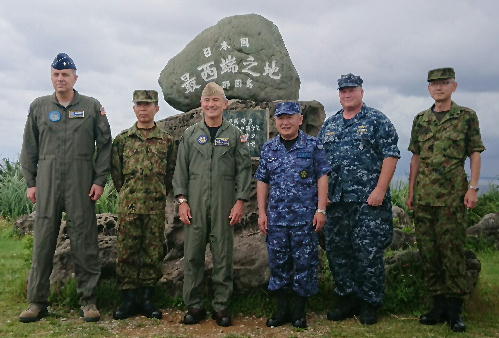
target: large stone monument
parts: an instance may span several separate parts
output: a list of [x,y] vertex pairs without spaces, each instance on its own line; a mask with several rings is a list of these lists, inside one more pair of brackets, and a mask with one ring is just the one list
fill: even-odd
[[206,83],[214,81],[223,87],[228,98],[251,100],[257,102],[280,100],[297,100],[300,86],[299,76],[293,64],[277,27],[270,21],[259,15],[254,14],[230,16],[221,20],[215,25],[206,29],[197,36],[181,51],[169,61],[161,73],[158,81],[163,91],[165,101],[178,110],[186,112],[199,106],[200,94]]

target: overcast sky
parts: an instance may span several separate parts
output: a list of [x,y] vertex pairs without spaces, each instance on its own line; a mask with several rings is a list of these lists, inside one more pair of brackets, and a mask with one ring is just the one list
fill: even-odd
[[[397,175],[407,175],[410,155],[406,150],[413,116],[431,105],[432,101],[427,92],[426,76],[429,69],[447,66],[455,67],[459,87],[453,98],[457,103],[476,109],[480,121],[482,134],[487,149],[483,154],[482,176],[498,177],[499,172],[499,46],[498,1],[447,0],[431,1],[332,1],[267,1],[185,1],[122,0],[108,1],[19,1],[1,0],[0,8],[0,158],[17,159],[21,148],[23,130],[30,102],[35,98],[53,92],[50,80],[50,64],[57,53],[66,52],[73,58],[78,68],[79,78],[75,88],[80,92],[97,98],[107,109],[113,136],[133,123],[134,117],[131,107],[131,96],[134,89],[151,88],[161,92],[157,80],[167,61],[181,51],[198,33],[227,16],[254,13],[262,15],[278,26],[301,81],[300,100],[319,100],[330,114],[339,110],[336,79],[342,74],[352,72],[364,77],[365,103],[384,112],[395,124],[400,138],[399,145],[403,156],[399,163]],[[159,119],[179,113],[161,99]]]

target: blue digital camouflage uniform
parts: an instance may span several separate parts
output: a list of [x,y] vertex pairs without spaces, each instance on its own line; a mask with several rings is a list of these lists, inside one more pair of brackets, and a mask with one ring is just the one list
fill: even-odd
[[391,242],[393,229],[391,207],[391,198],[388,190],[382,206],[372,207],[367,204],[367,199],[376,186],[384,159],[390,157],[400,158],[400,153],[397,144],[398,136],[394,127],[388,118],[378,110],[363,105],[360,112],[353,118],[348,120],[343,118],[343,109],[325,121],[318,137],[322,141],[332,167],[332,171],[329,183],[329,198],[332,202],[327,211],[328,219],[325,229],[326,247],[330,268],[335,281],[335,292],[341,296],[352,294],[365,301],[377,305],[382,304],[384,293],[384,274],[383,251]]
[[300,130],[298,139],[288,152],[278,136],[263,145],[259,166],[255,174],[257,180],[267,183],[270,187],[268,209],[268,230],[267,241],[271,274],[268,289],[274,291],[283,288],[292,288],[294,292],[306,298],[318,292],[318,281],[317,274],[319,261],[317,248],[318,244],[318,239],[312,224],[318,201],[317,180],[331,171],[322,146],[317,138],[308,135]]

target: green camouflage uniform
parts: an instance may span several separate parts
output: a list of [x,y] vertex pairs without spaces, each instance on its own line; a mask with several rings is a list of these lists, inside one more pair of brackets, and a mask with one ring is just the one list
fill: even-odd
[[111,132],[106,116],[100,112],[101,106],[97,100],[74,91],[74,98],[67,107],[60,105],[56,98],[55,94],[38,98],[31,104],[25,128],[21,157],[21,164],[28,187],[37,187],[36,219],[34,226],[34,237],[33,258],[28,285],[28,302],[33,303],[46,304],[49,294],[49,277],[52,270],[53,260],[61,219],[62,212],[66,211],[71,221],[68,229],[77,282],[77,289],[82,305],[95,303],[95,288],[100,276],[100,266],[98,256],[97,227],[95,213],[95,202],[90,199],[89,194],[92,184],[104,186],[110,167],[111,145]]
[[248,200],[251,175],[251,163],[247,144],[241,142],[241,131],[228,122],[224,120],[217,133],[214,142],[211,142],[208,129],[203,121],[188,128],[184,133],[179,145],[177,160],[173,182],[174,196],[183,195],[187,196],[192,215],[191,224],[184,226],[185,235],[184,246],[184,273],[183,296],[185,305],[190,308],[203,308],[202,292],[206,245],[209,240],[213,261],[213,273],[212,278],[214,293],[212,305],[216,312],[226,309],[233,289],[233,227],[229,225],[229,217],[231,209],[237,199]]
[[118,253],[117,264],[117,274],[121,289],[134,289],[144,286],[154,286],[162,274],[161,263],[163,256],[163,244],[165,217],[165,207],[166,195],[171,189],[171,182],[175,164],[174,141],[167,133],[156,126],[149,130],[138,129],[135,125],[129,129],[122,132],[113,140],[112,155],[112,168],[111,172],[114,184],[119,194],[119,223],[117,249]]
[[417,241],[424,268],[426,282],[432,294],[454,297],[460,297],[470,291],[466,289],[464,248],[465,240],[465,215],[464,196],[468,189],[468,184],[464,166],[465,159],[475,152],[481,152],[485,149],[481,139],[478,119],[476,114],[473,110],[458,105],[453,102],[450,111],[444,115],[441,121],[437,119],[431,108],[420,113],[414,119],[409,147],[409,151],[420,156],[420,163],[414,191],[415,219]]

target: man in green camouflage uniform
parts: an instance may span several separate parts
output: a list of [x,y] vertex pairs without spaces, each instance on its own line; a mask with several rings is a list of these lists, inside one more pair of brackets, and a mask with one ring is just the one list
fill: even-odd
[[229,106],[223,90],[217,83],[212,82],[207,84],[201,95],[202,121],[186,129],[180,142],[173,182],[174,194],[178,199],[180,220],[184,223],[184,273],[183,298],[188,310],[183,320],[183,324],[195,324],[205,318],[206,313],[203,307],[203,298],[202,294],[206,246],[209,241],[213,259],[213,271],[212,278],[214,293],[212,304],[214,312],[213,317],[220,326],[231,326],[231,318],[227,308],[233,288],[233,226],[239,223],[244,213],[244,201],[248,200],[251,176],[251,163],[246,139],[239,129],[223,119],[223,112]]
[[28,284],[28,294],[29,308],[21,313],[18,319],[22,322],[34,322],[46,315],[50,288],[49,278],[51,274],[62,212],[66,211],[70,220],[67,230],[69,236],[77,283],[77,292],[80,298],[82,316],[85,321],[99,321],[100,314],[95,305],[96,300],[95,289],[100,276],[100,266],[98,256],[97,227],[95,213],[95,202],[101,197],[110,167],[111,143],[111,132],[103,107],[96,99],[79,94],[74,88],[77,78],[76,67],[72,59],[66,53],[59,53],[53,61],[51,71],[51,80],[55,90],[54,94],[37,98],[31,103],[25,129],[21,157],[22,170],[28,186],[27,196],[36,206],[36,217],[34,225],[34,235],[33,258]]
[[119,194],[119,220],[117,250],[118,254],[116,271],[123,298],[122,304],[113,314],[114,319],[123,319],[139,313],[151,318],[162,319],[162,313],[152,303],[154,287],[162,274],[161,264],[163,257],[163,247],[166,195],[170,190],[175,161],[174,141],[166,132],[157,127],[154,118],[159,109],[158,102],[158,93],[154,90],[137,90],[133,92],[134,111],[138,120],[132,127],[120,133],[113,141],[112,154],[112,168],[111,172],[114,184]]
[[[435,102],[432,107],[418,114],[414,119],[409,149],[413,153],[410,169],[409,196],[406,204],[414,211],[417,241],[423,265],[425,280],[434,301],[432,310],[420,317],[420,322],[429,326],[447,320],[453,331],[465,331],[465,325],[461,317],[463,298],[469,291],[466,287],[466,270],[464,250],[465,240],[465,208],[474,208],[478,200],[477,196],[481,162],[481,152],[485,149],[481,139],[477,115],[473,110],[458,105],[451,100],[452,93],[456,90],[455,71],[451,68],[441,68],[428,71],[429,91]],[[464,169],[464,161],[470,157],[471,178],[469,184]]]

